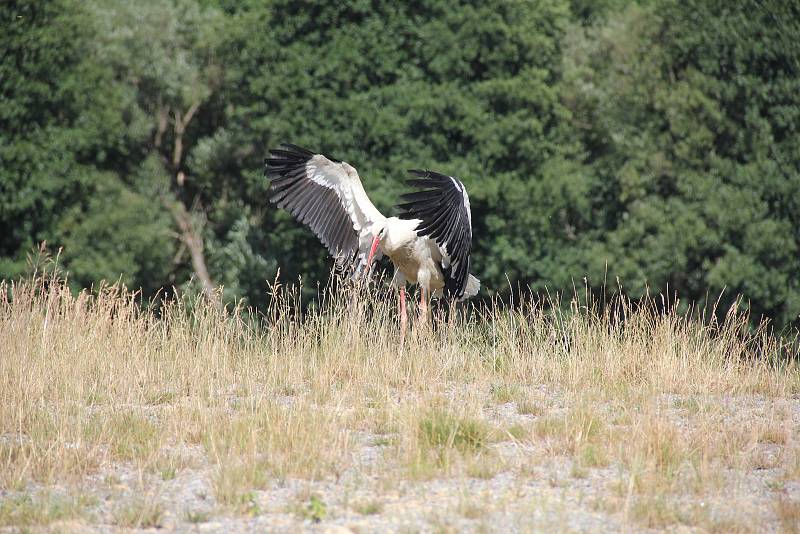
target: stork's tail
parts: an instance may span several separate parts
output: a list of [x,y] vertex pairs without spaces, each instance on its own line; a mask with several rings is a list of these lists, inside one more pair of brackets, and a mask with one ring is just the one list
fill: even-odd
[[480,280],[473,275],[469,274],[465,289],[463,296],[458,300],[461,301],[474,297],[478,292],[480,288]]

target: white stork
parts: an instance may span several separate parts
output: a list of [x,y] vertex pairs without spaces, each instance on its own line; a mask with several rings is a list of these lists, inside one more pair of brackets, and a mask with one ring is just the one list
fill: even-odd
[[407,320],[405,296],[405,283],[417,283],[420,287],[420,310],[422,320],[427,318],[427,298],[444,295],[460,301],[476,295],[480,286],[479,280],[469,272],[472,233],[469,197],[463,184],[456,178],[431,171],[408,170],[415,177],[406,182],[419,190],[402,196],[400,217],[384,217],[367,197],[357,171],[349,164],[284,142],[278,149],[273,149],[265,160],[265,175],[271,180],[272,202],[285,209],[314,232],[327,248],[340,268],[351,268],[356,273],[369,272],[373,262],[384,254],[389,257],[396,269],[391,284],[399,289],[401,328],[404,334]]

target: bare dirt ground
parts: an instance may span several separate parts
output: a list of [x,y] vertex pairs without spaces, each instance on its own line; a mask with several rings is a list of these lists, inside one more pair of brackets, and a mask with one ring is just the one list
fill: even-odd
[[[161,454],[174,460],[172,466],[143,469],[130,462],[110,462],[100,465],[93,474],[71,484],[30,484],[24,489],[0,492],[0,505],[8,514],[15,503],[20,510],[30,498],[30,519],[35,519],[37,506],[44,509],[79,499],[84,502],[74,516],[59,520],[57,510],[52,523],[34,520],[28,526],[53,531],[112,532],[122,530],[197,532],[263,531],[276,532],[594,532],[625,531],[794,532],[800,525],[796,512],[782,509],[800,504],[800,480],[785,464],[796,461],[800,435],[800,399],[772,399],[756,395],[733,397],[659,395],[654,401],[658,415],[677,431],[676,442],[690,441],[702,411],[713,412],[720,424],[747,432],[751,427],[755,439],[745,438],[747,463],[704,475],[715,480],[712,494],[652,495],[642,500],[632,488],[631,472],[618,462],[586,462],[563,446],[567,429],[549,429],[550,422],[567,420],[574,407],[569,395],[541,386],[525,390],[529,413],[521,413],[515,400],[497,399],[497,392],[484,387],[482,416],[494,432],[475,464],[464,473],[442,476],[408,477],[391,449],[396,436],[365,431],[350,432],[349,467],[322,479],[268,478],[259,489],[247,489],[234,507],[215,499],[216,468],[201,445],[164,446]],[[617,406],[602,402],[592,407],[598,418],[610,422],[603,431],[623,435],[631,430]],[[145,406],[140,411],[158,419],[159,407]],[[1,531],[17,531],[21,525],[8,525]],[[290,405],[292,396],[276,399]]]

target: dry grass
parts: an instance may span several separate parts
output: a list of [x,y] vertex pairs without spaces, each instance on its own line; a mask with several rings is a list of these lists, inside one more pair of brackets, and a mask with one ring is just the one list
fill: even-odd
[[57,521],[85,518],[89,515],[88,509],[96,504],[96,499],[83,495],[60,495],[49,493],[40,493],[36,494],[23,494],[0,502],[0,527],[7,526],[25,526],[48,525]]
[[475,457],[485,451],[489,442],[490,428],[486,422],[473,415],[461,414],[451,407],[436,406],[426,409],[419,407],[407,414],[407,425],[413,428],[404,429],[401,433],[406,439],[398,445],[398,452],[407,460],[410,474],[420,478],[432,478],[441,472],[450,473],[454,467],[469,466],[480,471],[483,465],[474,461]]
[[160,527],[163,513],[163,508],[161,504],[156,501],[151,497],[140,497],[116,509],[114,513],[115,524],[122,527],[137,528],[156,528]]
[[356,512],[363,515],[375,515],[380,514],[383,509],[383,504],[381,501],[374,499],[368,499],[353,504],[352,509]]
[[[575,479],[606,471],[613,481],[603,487],[602,510],[624,520],[655,528],[684,523],[712,530],[725,525],[690,506],[674,505],[678,496],[717,496],[731,480],[730,470],[772,468],[779,479],[790,480],[800,473],[800,441],[791,410],[780,403],[800,393],[797,356],[764,330],[749,331],[746,318],[731,312],[723,323],[704,324],[691,317],[623,303],[598,313],[575,305],[570,312],[550,312],[532,301],[509,310],[500,305],[438,319],[432,327],[413,327],[401,352],[391,295],[366,298],[360,289],[325,297],[322,308],[299,319],[297,300],[291,292],[276,289],[273,307],[262,317],[197,301],[169,301],[144,309],[136,296],[115,285],[75,296],[57,279],[0,284],[0,490],[23,496],[34,486],[78,486],[110,465],[125,465],[171,482],[193,464],[172,449],[194,446],[210,465],[213,497],[221,508],[249,514],[261,513],[255,495],[278,479],[335,480],[347,472],[368,469],[355,461],[358,435],[369,433],[382,453],[377,467],[384,481],[410,481],[452,477],[487,479],[513,467],[494,451],[498,441],[533,448],[552,458],[567,457]],[[85,505],[51,513],[47,505],[14,497],[0,501],[0,521],[4,524],[41,524],[64,515],[86,518]],[[163,510],[161,503],[138,501],[117,509],[112,520],[122,526],[158,526]],[[772,518],[785,526],[796,525],[797,503],[778,499]],[[724,399],[761,399],[764,407],[746,413],[732,412]],[[512,423],[492,422],[486,411],[510,403],[517,418]],[[360,514],[371,515],[384,511],[379,498],[355,506]],[[300,508],[321,521],[325,505],[306,502]],[[549,404],[546,391],[558,392],[563,407]],[[737,517],[736,530],[749,528]],[[516,469],[522,477],[530,465]]]

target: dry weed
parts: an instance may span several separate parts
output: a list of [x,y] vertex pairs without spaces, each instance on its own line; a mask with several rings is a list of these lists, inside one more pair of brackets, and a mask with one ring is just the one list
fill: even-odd
[[[695,512],[671,505],[673,495],[714,493],[721,487],[720,469],[751,469],[767,446],[780,448],[775,466],[788,481],[800,473],[797,427],[778,407],[736,422],[719,400],[754,395],[768,403],[800,393],[798,357],[764,328],[750,330],[747,318],[732,311],[724,321],[705,323],[693,315],[659,311],[655,304],[621,302],[601,310],[574,305],[562,312],[530,299],[510,309],[497,302],[478,308],[469,306],[437,318],[432,326],[414,326],[401,350],[392,294],[360,286],[322,295],[320,308],[302,314],[297,293],[274,287],[273,304],[264,315],[198,300],[178,299],[144,305],[136,295],[116,285],[74,295],[62,279],[37,279],[0,285],[0,490],[22,493],[30,483],[71,484],[97,473],[101,465],[123,463],[166,480],[176,477],[189,462],[174,453],[173,447],[195,447],[211,463],[213,492],[220,503],[252,514],[258,502],[253,493],[279,479],[323,480],[360,467],[352,460],[355,436],[365,434],[385,452],[378,466],[388,479],[451,476],[490,478],[507,468],[493,450],[498,440],[539,447],[570,458],[576,478],[611,466],[620,474],[616,492],[601,505],[647,525],[704,524]],[[123,526],[158,526],[161,505],[143,502],[118,510],[116,521]],[[55,516],[26,505],[1,503],[5,524],[39,524]],[[514,402],[516,422],[496,426],[487,420],[484,408]],[[784,502],[775,508],[784,525],[794,524],[795,504]],[[555,407],[544,393],[530,394],[536,388],[561,392],[565,406]],[[677,399],[665,407],[656,400],[665,394]],[[364,514],[379,512],[367,503],[360,508]]]

